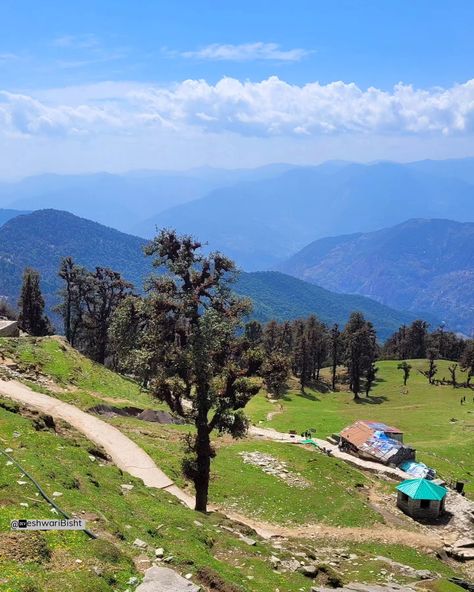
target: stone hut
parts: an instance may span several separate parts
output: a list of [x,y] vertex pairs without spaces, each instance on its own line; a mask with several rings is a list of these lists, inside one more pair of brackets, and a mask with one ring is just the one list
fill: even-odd
[[397,506],[406,514],[416,519],[432,520],[436,519],[445,512],[445,500],[447,492],[446,488],[426,479],[419,478],[404,481],[396,487],[398,492],[397,501]]

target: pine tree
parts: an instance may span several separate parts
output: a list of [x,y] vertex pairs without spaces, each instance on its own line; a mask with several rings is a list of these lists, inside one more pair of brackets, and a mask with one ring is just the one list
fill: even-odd
[[29,268],[25,268],[23,276],[23,280],[20,299],[18,304],[19,310],[18,322],[21,329],[27,333],[34,336],[44,336],[50,334],[52,331],[50,322],[44,313],[45,303],[41,292],[40,283],[40,276],[38,272]]
[[336,388],[336,383],[337,367],[340,362],[342,345],[341,333],[338,325],[336,322],[331,329],[330,334],[330,344],[331,366],[331,386],[333,392]]
[[376,335],[372,324],[366,320],[361,313],[356,312],[351,314],[343,333],[344,347],[344,362],[348,370],[350,390],[354,393],[354,399],[358,399],[361,388],[362,379],[367,375],[376,357],[377,350],[376,345]]

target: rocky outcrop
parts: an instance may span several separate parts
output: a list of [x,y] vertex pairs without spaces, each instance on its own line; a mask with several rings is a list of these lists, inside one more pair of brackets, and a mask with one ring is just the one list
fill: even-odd
[[19,327],[17,321],[5,320],[0,320],[0,337],[19,337],[20,332]]
[[153,566],[145,572],[145,576],[143,582],[136,588],[136,592],[198,592],[201,588],[188,580],[170,568]]

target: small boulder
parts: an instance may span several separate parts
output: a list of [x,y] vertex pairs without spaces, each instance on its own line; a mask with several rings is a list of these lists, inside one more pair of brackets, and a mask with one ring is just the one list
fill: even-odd
[[141,549],[146,549],[148,545],[147,544],[146,542],[138,538],[133,542],[133,546],[134,546]]
[[145,576],[143,582],[136,588],[136,592],[199,592],[201,587],[192,583],[170,568],[154,566],[149,569],[145,572]]

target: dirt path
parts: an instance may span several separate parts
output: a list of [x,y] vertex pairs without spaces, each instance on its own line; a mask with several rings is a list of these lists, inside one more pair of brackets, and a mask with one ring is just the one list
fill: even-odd
[[145,485],[165,490],[181,500],[189,507],[194,508],[194,500],[187,494],[178,488],[168,476],[158,468],[150,456],[118,429],[102,420],[82,411],[74,406],[47,395],[35,392],[19,382],[0,380],[0,394],[16,401],[28,407],[65,421],[87,437],[91,441],[100,446],[109,454],[116,466],[143,481]]
[[[391,468],[376,462],[367,461],[341,451],[337,446],[328,442],[328,441],[312,437],[313,441],[324,451],[328,451],[331,455],[357,467],[375,473],[384,474],[399,481],[412,478],[410,475],[397,468]],[[259,438],[269,439],[274,441],[296,443],[301,439],[299,437],[280,432],[272,428],[266,428],[251,426],[249,430],[249,435]]]
[[[132,475],[143,480],[145,485],[165,490],[182,501],[190,508],[194,508],[194,499],[173,483],[164,472],[159,469],[148,454],[115,427],[69,404],[47,395],[35,392],[19,382],[0,380],[0,394],[16,401],[24,406],[50,415],[54,418],[64,420],[96,444],[104,448],[118,467]],[[230,519],[243,524],[255,530],[262,538],[283,537],[330,538],[339,540],[388,542],[393,543],[403,540],[405,544],[418,548],[436,549],[440,547],[440,538],[381,525],[374,528],[355,528],[333,527],[321,525],[306,525],[299,527],[286,527],[263,522],[214,506],[211,510],[219,510]],[[273,438],[282,441],[294,441],[288,435],[273,431]],[[262,436],[261,432],[262,428],[255,428],[251,431],[259,430],[258,435]]]

